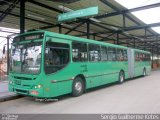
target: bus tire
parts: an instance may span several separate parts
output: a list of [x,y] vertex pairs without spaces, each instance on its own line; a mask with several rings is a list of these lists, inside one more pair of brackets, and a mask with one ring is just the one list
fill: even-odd
[[143,77],[147,76],[146,75],[146,68],[144,68],[143,71]]
[[72,95],[75,97],[77,97],[83,94],[84,90],[84,83],[82,78],[81,77],[77,77],[73,80],[72,89]]
[[123,71],[120,71],[119,74],[119,84],[122,84],[123,83],[125,79],[125,75]]

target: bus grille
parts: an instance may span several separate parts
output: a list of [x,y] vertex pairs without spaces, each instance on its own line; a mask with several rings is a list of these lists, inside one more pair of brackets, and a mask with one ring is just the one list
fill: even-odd
[[31,79],[33,78],[22,77],[14,76],[15,79],[26,80],[35,80],[36,78]]
[[28,91],[27,90],[15,89],[15,91],[21,93],[28,94]]

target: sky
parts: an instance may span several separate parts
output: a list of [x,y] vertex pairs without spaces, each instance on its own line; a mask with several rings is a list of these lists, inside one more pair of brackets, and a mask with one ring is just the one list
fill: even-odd
[[[160,22],[160,17],[159,10],[160,12],[160,7],[155,7],[157,8],[153,8],[139,11],[133,12],[131,13],[134,15],[145,23],[147,24],[156,23]],[[160,3],[160,0],[114,0],[116,1],[120,4],[129,9],[143,6],[153,4]],[[152,29],[158,33],[160,33],[160,27],[153,27]]]
[[[1,32],[3,31],[7,31],[14,32],[18,33],[20,31],[18,29],[14,29],[8,28],[0,27],[0,47],[1,51],[3,48],[3,47],[7,42],[6,38],[3,38],[6,37],[9,35],[14,34],[12,33]],[[1,36],[5,36],[3,37],[1,37]],[[10,40],[10,42],[11,42],[11,41]]]
[[[11,35],[14,33],[10,33],[2,32],[3,31],[7,31],[19,33],[19,30],[18,29],[14,29],[1,27],[0,26],[0,59],[1,59],[3,55],[2,50],[3,52],[3,46],[6,45],[7,41],[7,39],[5,38],[3,38],[9,36],[7,35]],[[11,42],[12,42],[10,39],[10,46],[8,47],[11,47]],[[1,36],[5,36],[3,37],[1,37]],[[6,48],[7,48],[7,47],[6,46]]]

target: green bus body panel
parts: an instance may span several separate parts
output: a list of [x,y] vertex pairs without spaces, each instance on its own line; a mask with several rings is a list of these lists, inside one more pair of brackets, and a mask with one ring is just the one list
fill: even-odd
[[143,70],[145,67],[147,71],[146,71],[148,74],[151,70],[151,66],[150,68],[151,63],[149,62],[135,62],[135,76],[139,76],[143,74]]
[[[106,84],[118,81],[119,74],[120,70],[124,70],[125,74],[125,78],[129,78],[128,67],[128,62],[111,62],[107,61],[105,62],[101,61],[97,62],[72,62],[72,54],[70,56],[70,62],[64,68],[60,70],[55,73],[49,74],[45,74],[44,69],[44,51],[45,41],[51,40],[50,41],[62,43],[66,43],[70,45],[70,53],[72,53],[72,45],[72,41],[76,41],[89,43],[98,44],[104,46],[111,46],[119,48],[126,49],[127,51],[127,47],[120,46],[101,42],[90,40],[84,38],[80,38],[66,35],[49,32],[43,31],[39,31],[41,32],[45,32],[45,37],[43,41],[42,52],[42,63],[41,70],[40,74],[36,75],[18,74],[10,72],[9,76],[9,80],[12,81],[12,84],[9,84],[9,91],[13,91],[17,93],[26,95],[31,96],[43,98],[47,98],[59,96],[65,94],[71,93],[72,91],[72,85],[74,78],[78,75],[82,75],[85,77],[86,85],[86,89]],[[135,62],[135,72],[136,76],[142,75],[143,70],[144,66],[149,74],[151,67],[150,62]],[[31,91],[38,91],[39,94],[37,95],[30,94]],[[36,88],[34,87],[38,85],[42,85],[42,87],[40,88]],[[17,80],[21,82],[19,85],[14,82]],[[21,79],[16,79],[16,78],[20,78]],[[140,52],[144,52],[146,51],[142,51]],[[26,34],[21,34],[24,35]],[[150,52],[145,52],[148,53]],[[29,79],[24,79],[27,78]]]
[[[148,62],[144,61],[146,62],[142,61],[137,61],[139,62],[135,61],[135,67],[134,68],[135,72],[135,76],[139,76],[143,74],[143,69],[146,68],[146,72],[149,74],[151,70],[151,61],[146,61]],[[135,49],[135,52],[147,53],[150,54],[150,52],[148,52],[141,50]]]

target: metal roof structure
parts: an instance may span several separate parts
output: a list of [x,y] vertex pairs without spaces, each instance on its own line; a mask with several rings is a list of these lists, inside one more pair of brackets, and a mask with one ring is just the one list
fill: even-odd
[[[158,7],[160,7],[160,3],[153,4],[139,7],[130,9],[127,9],[119,4],[113,0],[0,0],[0,27],[6,27],[18,29],[22,32],[26,30],[41,29],[75,36],[88,38],[97,40],[121,45],[150,51],[155,54],[160,54],[160,35],[150,28],[153,27],[160,26],[160,22],[150,24],[146,24],[134,16],[131,12],[143,10]],[[61,23],[57,22],[57,17],[59,14],[73,10],[76,10],[90,7],[93,6],[99,6],[99,14],[88,18],[79,18],[74,20]]]

